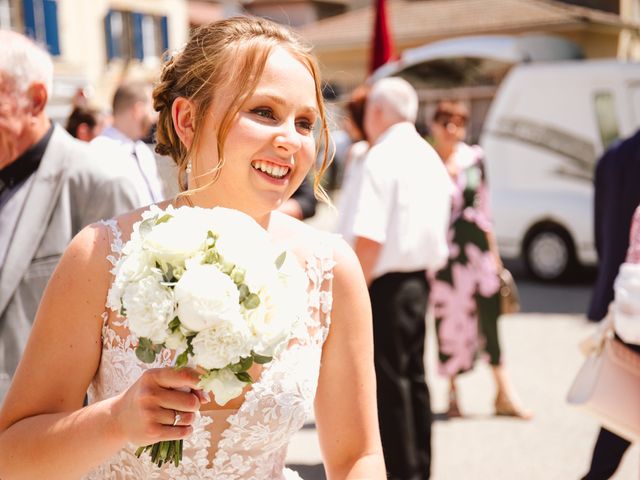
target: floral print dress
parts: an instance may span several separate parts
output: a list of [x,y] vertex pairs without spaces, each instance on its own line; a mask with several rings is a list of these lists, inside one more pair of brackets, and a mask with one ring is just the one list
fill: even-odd
[[459,143],[453,153],[458,173],[452,178],[454,185],[451,220],[449,231],[449,258],[447,264],[431,278],[432,291],[430,297],[435,316],[439,355],[438,372],[445,376],[450,377],[471,370],[479,353],[486,353],[492,365],[499,365],[501,356],[498,336],[497,321],[500,314],[500,281],[496,265],[489,247],[487,235],[491,227],[481,148]]

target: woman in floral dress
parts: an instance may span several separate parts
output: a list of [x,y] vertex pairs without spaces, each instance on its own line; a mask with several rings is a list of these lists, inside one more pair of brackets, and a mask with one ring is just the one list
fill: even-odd
[[441,101],[437,106],[431,126],[435,149],[443,160],[454,184],[449,242],[450,253],[447,265],[436,274],[432,281],[431,299],[435,313],[439,352],[439,372],[450,379],[450,400],[447,414],[452,417],[460,416],[455,380],[458,375],[472,369],[480,351],[485,353],[492,367],[497,389],[495,405],[496,414],[529,419],[532,414],[520,407],[502,365],[501,351],[498,335],[497,321],[500,314],[499,275],[502,265],[491,229],[489,204],[482,159],[483,153],[479,146],[470,146],[463,142],[465,136],[468,111],[463,103],[454,101]]

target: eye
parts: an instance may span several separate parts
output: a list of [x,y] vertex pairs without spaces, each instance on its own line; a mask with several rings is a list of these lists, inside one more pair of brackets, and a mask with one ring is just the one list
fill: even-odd
[[303,119],[298,119],[296,122],[296,127],[301,131],[304,133],[309,133],[313,131],[314,126],[315,122],[311,121],[310,119],[302,118]]
[[268,107],[258,107],[251,110],[249,111],[253,114],[265,119],[275,119],[275,115],[272,109]]

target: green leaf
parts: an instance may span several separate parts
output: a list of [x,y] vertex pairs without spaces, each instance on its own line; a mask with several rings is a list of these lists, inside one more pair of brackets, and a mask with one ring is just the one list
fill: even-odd
[[268,363],[272,360],[273,357],[268,356],[264,356],[254,353],[252,354],[254,362],[260,365]]
[[153,363],[156,357],[156,353],[150,348],[144,346],[141,344],[139,344],[135,351],[137,358],[141,361],[145,363]]
[[171,219],[172,217],[173,219],[172,215],[168,214],[166,214],[164,215],[155,221],[155,225],[159,225],[160,224],[165,223]]
[[125,317],[126,317],[126,310],[124,306],[121,306],[119,313],[120,316]]
[[213,233],[212,231],[208,231],[207,236],[206,244],[207,248],[209,248],[214,247],[217,240],[218,236]]
[[230,366],[229,369],[234,373],[239,373],[245,371],[247,371],[252,366],[253,362],[253,358],[250,356],[251,357],[241,358],[239,362]]
[[245,284],[243,284],[238,287],[239,295],[239,302],[241,305],[248,296],[249,296],[250,292],[248,286]]
[[239,372],[234,375],[241,381],[247,383],[253,383],[253,382],[252,378],[248,372]]
[[245,278],[245,273],[243,270],[239,269],[237,268],[238,267],[234,268],[230,275],[231,278],[237,285],[242,284]]
[[211,264],[218,263],[220,257],[219,255],[215,250],[211,249],[206,251],[203,262],[206,264]]
[[153,226],[155,226],[156,218],[156,217],[153,218],[149,218],[140,223],[139,230],[140,235],[144,237],[146,235],[152,231]]
[[168,326],[171,331],[174,332],[178,329],[180,325],[180,321],[177,315],[169,324]]
[[221,269],[222,272],[228,275],[230,275],[233,270],[235,266],[235,263],[225,261],[222,257],[221,262],[222,262]]
[[184,352],[179,355],[176,359],[176,362],[175,367],[177,368],[181,368],[187,365],[189,356],[189,354],[188,350],[185,350]]
[[252,293],[247,296],[247,297],[242,303],[245,308],[248,309],[253,309],[257,308],[260,304],[260,299],[258,295],[253,293]]
[[277,258],[275,262],[276,268],[279,270],[282,266],[283,265],[286,258],[286,251],[283,251]]

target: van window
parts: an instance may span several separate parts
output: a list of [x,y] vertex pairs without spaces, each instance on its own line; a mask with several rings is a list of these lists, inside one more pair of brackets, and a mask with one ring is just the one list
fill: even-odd
[[595,113],[603,149],[605,149],[615,140],[620,137],[616,114],[614,98],[611,92],[600,92],[595,95],[594,101]]

